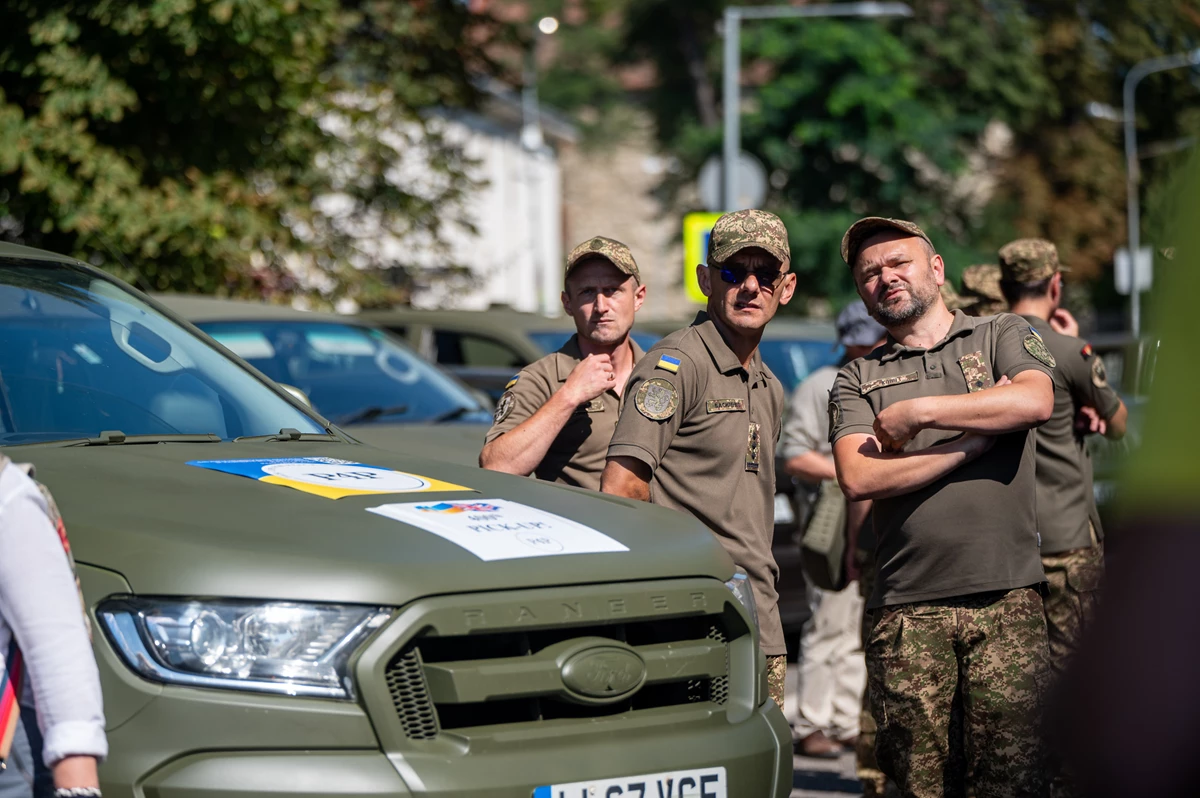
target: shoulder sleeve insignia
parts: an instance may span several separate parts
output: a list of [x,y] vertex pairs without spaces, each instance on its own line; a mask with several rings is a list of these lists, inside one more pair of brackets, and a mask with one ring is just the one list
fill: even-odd
[[1094,351],[1090,343],[1085,343],[1081,351],[1081,355],[1086,358],[1092,357]]
[[639,412],[651,420],[661,421],[669,418],[675,413],[678,403],[678,392],[674,385],[666,380],[658,378],[653,378],[644,382],[639,388],[635,396],[635,405]]
[[1030,327],[1031,334],[1024,337],[1023,344],[1025,349],[1034,357],[1045,365],[1052,368],[1056,367],[1056,360],[1050,352],[1041,337]]
[[519,373],[512,377],[505,387],[506,391],[510,390],[516,385],[519,380],[521,375]]
[[1095,357],[1092,362],[1091,367],[1091,379],[1094,385],[1099,388],[1103,388],[1108,386],[1107,380],[1106,369],[1103,360],[1099,357]]
[[511,413],[515,404],[515,397],[511,391],[506,391],[498,402],[495,409],[494,416],[494,423],[498,424],[504,421]]
[[1038,331],[1034,327],[1030,326],[1029,329],[1029,333],[1040,341],[1044,341],[1044,340]]
[[677,373],[682,362],[677,358],[663,354],[656,363],[656,368],[663,369],[671,373]]
[[842,419],[842,410],[839,404],[835,400],[831,399],[828,404],[829,426],[829,430],[831,434],[840,426]]

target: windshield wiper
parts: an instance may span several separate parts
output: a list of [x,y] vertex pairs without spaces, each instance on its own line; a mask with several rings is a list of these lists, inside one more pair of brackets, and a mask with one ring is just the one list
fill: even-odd
[[191,434],[127,435],[118,430],[104,430],[97,437],[34,442],[26,445],[38,445],[54,447],[92,446],[109,445],[129,445],[171,443],[218,443],[223,440],[214,433]]
[[275,442],[325,440],[338,441],[342,440],[337,436],[329,432],[313,433],[303,433],[293,428],[283,428],[277,433],[266,435],[238,437],[233,439],[233,443],[252,442]]
[[333,420],[336,425],[341,426],[373,420],[382,416],[407,413],[409,409],[408,405],[396,405],[391,407],[372,406],[364,408]]
[[468,413],[483,411],[483,408],[476,406],[460,406],[452,410],[446,412],[433,418],[427,423],[436,424],[449,422],[460,418]]

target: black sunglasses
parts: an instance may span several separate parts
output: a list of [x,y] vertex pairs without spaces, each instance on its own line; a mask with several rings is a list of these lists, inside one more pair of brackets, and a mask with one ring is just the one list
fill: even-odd
[[752,270],[739,266],[717,266],[722,281],[728,284],[740,284],[752,273],[755,277],[760,287],[766,289],[773,289],[783,273],[781,269],[768,269]]

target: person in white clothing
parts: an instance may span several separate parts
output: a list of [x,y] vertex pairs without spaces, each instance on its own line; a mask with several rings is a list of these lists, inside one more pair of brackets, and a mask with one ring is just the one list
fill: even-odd
[[107,755],[100,681],[64,536],[60,536],[50,506],[34,480],[0,453],[0,753],[5,754],[4,770],[0,772],[0,798],[60,796],[99,797],[97,763]]
[[[863,605],[852,562],[848,562],[848,585],[838,592],[807,586],[807,594],[812,614],[801,632],[798,688],[795,702],[787,706],[799,754],[817,757],[835,757],[856,744],[866,672],[860,634]],[[841,364],[815,370],[797,387],[792,397],[780,444],[785,470],[815,489],[823,480],[836,480],[829,435],[829,395]],[[845,362],[864,356],[885,340],[886,331],[870,317],[862,301],[856,301],[841,312],[837,319],[838,337],[846,352]],[[858,533],[869,513],[870,501],[850,503],[847,509],[848,552],[855,552]]]

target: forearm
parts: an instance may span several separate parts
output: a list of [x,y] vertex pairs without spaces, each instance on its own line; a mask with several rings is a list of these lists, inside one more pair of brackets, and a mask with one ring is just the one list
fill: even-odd
[[839,483],[850,502],[887,498],[912,492],[925,487],[948,474],[971,459],[978,442],[965,437],[916,452],[885,453],[881,450],[877,439],[867,435],[850,435],[835,443],[835,459]]
[[1125,436],[1127,429],[1128,411],[1125,404],[1121,402],[1116,411],[1111,418],[1107,420],[1107,427],[1104,434],[1105,437],[1111,440],[1119,440]]
[[73,755],[60,760],[53,766],[53,775],[55,788],[98,787],[97,759],[91,756]]
[[482,468],[523,476],[531,475],[545,457],[551,445],[578,406],[574,403],[560,390],[554,394],[531,416],[515,428],[486,444],[480,454],[479,463]]
[[861,530],[870,512],[873,503],[870,499],[860,501],[847,501],[847,528],[848,548],[856,549]]
[[649,466],[636,458],[625,456],[609,458],[602,474],[601,492],[647,502],[651,501],[649,485],[651,474]]
[[789,474],[809,482],[815,483],[825,480],[831,480],[836,479],[836,468],[832,458],[813,451],[811,451],[789,458],[784,465],[785,471]]
[[920,429],[935,429],[993,435],[1024,430],[1038,426],[1048,420],[1053,410],[1053,386],[1046,376],[1043,383],[1024,382],[1001,385],[985,390],[962,395],[921,397],[913,400]]

